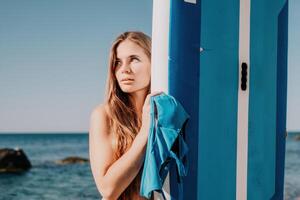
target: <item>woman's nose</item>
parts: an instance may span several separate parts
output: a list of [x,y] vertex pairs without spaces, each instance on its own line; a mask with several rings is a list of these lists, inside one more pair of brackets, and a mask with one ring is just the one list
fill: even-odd
[[124,66],[122,68],[122,73],[126,73],[124,72],[129,73],[131,72],[131,68],[129,64],[124,64]]

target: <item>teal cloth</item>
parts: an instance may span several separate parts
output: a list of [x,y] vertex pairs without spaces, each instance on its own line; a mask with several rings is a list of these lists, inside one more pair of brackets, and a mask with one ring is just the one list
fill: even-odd
[[[183,195],[182,185],[183,177],[187,175],[188,167],[187,157],[188,147],[184,139],[185,125],[190,117],[179,102],[172,96],[162,93],[162,94],[150,97],[150,113],[151,119],[146,151],[141,181],[140,191],[140,195],[146,198],[151,198],[152,192],[155,191],[160,192],[165,199],[165,196],[162,190],[163,184],[173,162],[176,167],[178,184],[179,190],[179,199],[182,199]],[[170,199],[173,199],[172,195]]]

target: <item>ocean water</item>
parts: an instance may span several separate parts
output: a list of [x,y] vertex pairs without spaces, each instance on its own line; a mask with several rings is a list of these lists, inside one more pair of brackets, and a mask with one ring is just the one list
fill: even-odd
[[[97,189],[93,179],[89,163],[68,165],[59,165],[54,163],[54,161],[70,156],[78,156],[88,158],[88,134],[0,134],[0,148],[13,148],[18,147],[23,149],[33,166],[28,172],[21,174],[0,174],[0,200],[57,200],[61,199],[66,200],[91,200],[102,199]],[[295,134],[289,134],[286,145],[285,180],[285,200],[294,200],[300,198],[300,141],[294,141]]]
[[22,134],[6,135],[0,134],[0,148],[6,147],[13,148],[18,147],[23,149],[32,164],[32,168],[26,173],[20,175],[6,174],[8,175],[0,174],[0,200],[61,200],[81,200],[86,199],[97,200],[102,199],[97,189],[93,179],[89,163],[80,164],[62,165],[54,163],[55,160],[63,159],[69,156],[78,156],[88,158],[88,134]]
[[300,141],[296,141],[295,139],[296,135],[300,135],[300,133],[289,133],[286,142],[285,166],[285,199],[288,200],[300,200]]

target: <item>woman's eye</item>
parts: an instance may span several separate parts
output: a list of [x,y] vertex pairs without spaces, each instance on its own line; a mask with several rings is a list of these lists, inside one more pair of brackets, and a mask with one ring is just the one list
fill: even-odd
[[115,67],[118,67],[120,65],[120,61],[116,61],[115,63]]
[[135,62],[140,60],[137,58],[132,58],[131,61],[135,61]]

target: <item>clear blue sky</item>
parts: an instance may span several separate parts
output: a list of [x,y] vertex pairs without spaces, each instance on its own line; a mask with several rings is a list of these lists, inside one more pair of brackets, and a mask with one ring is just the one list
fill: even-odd
[[[152,0],[130,0],[126,1],[118,0],[85,1],[79,0],[60,0],[42,1],[34,0],[18,1],[14,0],[6,1],[0,1],[0,132],[10,131],[14,132],[19,131],[33,132],[44,131],[88,131],[89,116],[92,109],[103,100],[103,95],[106,78],[108,55],[111,43],[118,34],[127,30],[142,30],[151,36],[152,6]],[[300,75],[299,58],[300,38],[295,36],[300,34],[300,2],[296,0],[290,0],[289,65],[288,116],[288,130],[300,130],[300,121],[297,116],[300,112],[300,94],[296,85],[300,85],[300,80],[296,75]]]

